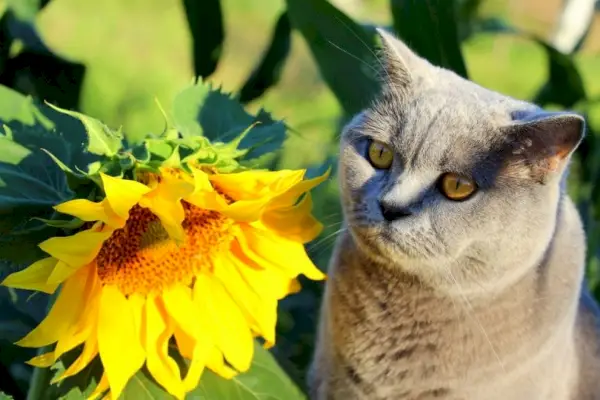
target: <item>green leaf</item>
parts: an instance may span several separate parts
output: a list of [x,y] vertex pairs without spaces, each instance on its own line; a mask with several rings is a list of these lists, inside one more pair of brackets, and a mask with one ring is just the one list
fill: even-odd
[[86,186],[93,182],[90,177],[84,174],[73,171],[70,167],[65,164],[54,155],[50,152],[45,149],[40,149],[44,152],[49,156],[65,175],[68,185],[71,190],[76,191],[82,186]]
[[[221,377],[207,369],[203,372],[199,386],[187,395],[186,399],[192,400],[201,399],[211,400],[216,399],[239,400],[300,400],[305,398],[299,390],[280,367],[269,352],[255,343],[255,353],[250,370],[229,380]],[[139,372],[129,381],[119,400],[150,400],[173,399],[149,374],[146,369]],[[185,362],[181,362],[182,366],[185,372]]]
[[13,397],[5,394],[6,393],[0,392],[0,400],[13,400]]
[[35,122],[34,108],[32,99],[24,96],[17,92],[5,86],[0,85],[0,120],[5,121],[16,120],[25,125],[33,125]]
[[85,221],[79,220],[81,219],[74,218],[70,220],[59,220],[39,218],[33,218],[33,220],[37,220],[42,222],[47,226],[69,230],[77,229],[81,227],[85,224]]
[[[53,400],[57,399],[66,400],[85,400],[92,394],[100,380],[103,372],[102,365],[98,356],[93,361],[78,374],[74,376],[67,378],[59,383],[48,387],[41,400]],[[53,371],[53,377],[59,376],[73,363],[80,354],[81,348],[76,348],[61,357],[59,361],[51,367]]]
[[276,84],[279,80],[284,63],[290,51],[291,37],[291,27],[287,12],[283,12],[278,19],[269,46],[260,62],[248,78],[240,91],[239,98],[241,102],[246,103],[251,101],[259,97],[270,87]]
[[49,2],[42,0],[8,0],[7,9],[0,22],[0,31],[2,44],[9,47],[16,39],[23,44],[23,49],[14,57],[3,60],[0,78],[0,83],[14,88],[22,92],[67,108],[74,108],[78,106],[85,69],[84,65],[79,63],[68,60],[54,53],[45,43],[37,31],[35,24],[35,18],[38,10]]
[[0,19],[0,76],[6,69],[9,58],[11,48],[13,41],[8,26],[8,20],[10,17],[10,13],[5,12]]
[[122,148],[122,143],[123,137],[120,133],[114,131],[98,120],[77,112],[66,110],[49,104],[50,107],[57,111],[78,119],[82,122],[86,130],[88,137],[87,151],[94,154],[99,155],[111,156],[116,155],[118,151]]
[[544,41],[538,39],[537,41],[546,51],[548,59],[549,79],[540,89],[534,98],[534,102],[541,105],[556,104],[566,108],[572,107],[578,102],[586,99],[586,93],[582,78],[578,70],[573,57],[562,53]]
[[458,13],[458,17],[457,21],[459,38],[461,42],[468,39],[474,32],[474,28],[475,28],[479,11],[485,0],[456,0],[456,5]]
[[352,115],[358,112],[368,105],[379,89],[378,70],[374,67],[378,62],[376,55],[376,37],[373,33],[366,30],[325,0],[286,0],[288,14],[293,27],[299,30],[306,40],[326,83],[334,93],[346,113]]
[[79,108],[79,100],[85,74],[85,66],[80,63],[71,61],[52,53],[48,50],[43,52],[31,50],[26,48],[14,57],[8,60],[6,70],[0,79],[0,83],[14,87],[21,92],[26,93],[36,98],[41,99],[68,109]]
[[221,11],[220,0],[183,0],[187,19],[193,42],[193,48],[194,70],[197,76],[205,78],[211,75],[216,68],[221,53],[224,36],[224,30]]
[[19,19],[28,21],[32,21],[35,19],[36,15],[41,7],[41,0],[7,0],[6,2]]
[[429,60],[432,64],[449,69],[466,78],[467,72],[460,48],[457,23],[458,19],[454,0],[391,0],[391,9],[394,21],[394,29],[405,42],[419,55]]
[[[211,400],[216,399],[239,400],[300,400],[305,398],[299,390],[280,367],[269,352],[255,343],[255,355],[250,370],[229,380],[220,377],[206,369],[203,373],[199,386],[185,397],[191,400],[202,399]],[[70,397],[60,397],[76,400],[90,394],[101,375],[101,368],[98,358],[80,374],[66,380],[56,388],[51,388],[46,399],[57,398],[70,392]],[[118,400],[169,400],[173,399],[150,375],[145,367],[130,379]],[[74,350],[61,359],[54,367],[57,374],[65,370],[65,366],[70,364],[78,354],[78,350]],[[186,364],[180,357],[175,354],[175,358],[181,360],[180,364],[185,374]]]
[[[10,273],[18,271],[23,267],[40,259],[46,255],[38,246],[44,240],[57,234],[57,229],[49,227],[45,229],[38,229],[19,234],[3,235],[0,238],[0,258],[2,261],[0,264],[0,280]],[[21,221],[28,221],[35,214],[32,210],[21,211],[19,217]]]
[[188,395],[187,399],[217,399],[240,400],[278,400],[283,399],[287,400],[306,399],[281,368],[270,353],[259,345],[255,343],[255,353],[251,368],[247,373],[241,374],[230,380],[226,380],[209,371],[204,372],[199,387]]
[[235,139],[239,135],[255,123],[260,122],[242,140],[239,146],[239,150],[250,149],[243,159],[255,158],[279,148],[285,139],[285,125],[279,121],[275,121],[265,110],[260,110],[256,116],[249,115],[237,100],[229,95],[218,90],[214,90],[207,84],[200,82],[184,90],[175,98],[172,113],[175,126],[184,139],[203,136],[209,139],[212,143],[221,142],[225,143]]

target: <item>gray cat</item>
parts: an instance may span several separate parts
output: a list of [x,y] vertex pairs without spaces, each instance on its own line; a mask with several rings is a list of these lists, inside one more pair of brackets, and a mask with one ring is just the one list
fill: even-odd
[[342,134],[339,170],[346,230],[337,239],[323,304],[316,352],[308,379],[312,400],[364,399],[571,400],[600,399],[600,330],[598,309],[583,285],[585,238],[578,212],[564,190],[569,158],[582,140],[585,128],[584,118],[572,113],[546,112],[536,106],[489,91],[442,68],[434,67],[390,34],[382,32],[384,89],[376,102],[353,119]]

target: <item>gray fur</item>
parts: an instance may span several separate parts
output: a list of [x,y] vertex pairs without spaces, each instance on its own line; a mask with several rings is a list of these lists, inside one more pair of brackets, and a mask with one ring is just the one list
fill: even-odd
[[[337,240],[323,303],[317,348],[309,377],[312,400],[390,399],[571,400],[600,399],[600,351],[597,307],[582,287],[586,240],[577,211],[564,190],[569,158],[583,137],[584,120],[576,114],[546,112],[536,106],[492,92],[419,58],[397,39],[380,30],[383,44],[384,85],[379,100],[354,118],[345,129],[341,138],[339,174],[346,229]],[[479,191],[465,202],[451,202],[440,193],[435,183],[443,172],[463,173],[476,179]],[[370,138],[385,142],[396,152],[391,170],[375,170],[365,156]],[[379,202],[411,211],[411,215],[391,222],[383,220]]]

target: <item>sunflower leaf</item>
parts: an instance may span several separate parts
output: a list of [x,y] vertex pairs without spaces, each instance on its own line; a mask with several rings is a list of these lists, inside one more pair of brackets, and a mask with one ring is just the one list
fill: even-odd
[[98,120],[77,112],[67,110],[48,104],[53,109],[58,112],[65,114],[80,120],[83,124],[87,133],[88,137],[87,151],[93,154],[99,155],[112,156],[116,154],[122,147],[122,143],[123,137],[121,133],[112,130]]
[[269,352],[256,343],[254,348],[255,353],[250,370],[229,380],[220,377],[209,370],[204,372],[199,386],[195,390],[188,394],[188,399],[204,398],[209,399],[250,400],[265,400],[284,399],[288,400],[305,399],[305,397],[281,368]]
[[77,218],[74,218],[70,220],[57,220],[40,218],[34,217],[33,220],[37,220],[42,222],[46,225],[53,227],[70,230],[79,228],[85,224],[85,222]]
[[[247,112],[239,101],[228,94],[212,88],[209,84],[200,81],[189,87],[176,96],[172,111],[175,126],[184,138],[203,136],[215,143],[219,142],[226,143],[236,140],[242,133],[246,133],[239,142],[237,150],[247,150],[243,160],[256,158],[280,148],[286,136],[286,129],[284,123],[274,120],[265,110],[260,110],[257,115],[252,115]],[[249,127],[259,124],[247,132]]]

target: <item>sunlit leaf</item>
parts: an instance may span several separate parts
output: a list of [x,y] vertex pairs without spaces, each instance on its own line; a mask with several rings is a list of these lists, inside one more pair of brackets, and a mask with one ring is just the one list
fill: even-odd
[[255,123],[259,123],[244,137],[239,146],[240,149],[250,149],[243,159],[247,160],[260,157],[281,147],[286,131],[285,126],[282,122],[273,120],[267,112],[261,110],[254,116],[247,112],[237,99],[228,94],[212,88],[206,83],[199,82],[184,90],[175,98],[172,110],[173,119],[176,128],[184,138],[188,137],[203,136],[214,142],[227,142],[235,138]]
[[394,29],[406,43],[410,47],[421,56],[429,60],[432,64],[452,70],[463,77],[467,77],[467,72],[460,48],[457,24],[457,14],[454,0],[391,0],[391,9],[394,20]]
[[352,115],[358,112],[368,105],[379,89],[378,72],[378,63],[376,55],[376,37],[373,32],[370,33],[343,13],[330,3],[324,0],[286,0],[288,14],[293,27],[299,30],[308,44],[323,77],[325,81],[334,93],[347,114]]
[[193,57],[195,74],[204,78],[210,76],[216,68],[220,57],[224,36],[224,32],[220,0],[183,0],[186,16],[191,34],[193,43]]

